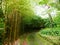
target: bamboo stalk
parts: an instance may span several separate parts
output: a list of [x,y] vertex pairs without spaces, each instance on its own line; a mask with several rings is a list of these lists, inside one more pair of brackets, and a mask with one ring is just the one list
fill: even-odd
[[16,28],[17,24],[17,16],[16,11],[14,16],[15,20],[15,25],[14,36],[14,41],[15,43],[16,34],[16,30],[17,26]]

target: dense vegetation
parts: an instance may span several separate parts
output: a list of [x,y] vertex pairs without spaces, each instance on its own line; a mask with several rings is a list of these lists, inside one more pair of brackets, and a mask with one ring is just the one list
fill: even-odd
[[31,17],[28,16],[24,17],[23,16],[22,23],[22,31],[20,32],[25,33],[29,32],[27,33],[31,32],[38,31],[43,28],[45,28],[45,24],[44,26],[45,23],[43,19],[41,17],[35,16]]
[[[28,43],[31,43],[36,41],[36,43],[32,44],[32,45],[40,45],[40,43],[39,44],[37,44],[37,41],[36,40],[39,40],[40,41],[40,39],[42,39],[41,42],[43,42],[44,43],[44,45],[46,44],[46,45],[48,45],[48,44],[52,44],[52,45],[59,45],[60,42],[58,41],[57,42],[54,42],[54,41],[57,40],[57,39],[53,40],[51,39],[52,41],[50,41],[50,37],[49,36],[52,36],[53,37],[55,36],[55,37],[59,37],[60,36],[60,0],[56,0],[54,1],[54,0],[16,0],[15,2],[14,0],[6,0],[6,1],[3,1],[2,0],[0,1],[0,5],[1,7],[0,7],[0,45],[5,44],[5,43],[8,43],[7,45],[10,45],[9,43],[11,43],[11,45],[13,45],[14,42],[19,38],[21,38],[21,35],[23,37],[22,39],[24,40],[25,37],[24,37],[24,35],[27,36],[27,38],[29,40]],[[40,10],[40,11],[42,14],[36,14],[37,9],[38,9],[38,12],[39,12],[39,10]],[[47,42],[45,42],[45,43],[42,41],[43,39],[45,40],[45,39],[48,39]],[[40,6],[42,6],[42,8],[40,9]],[[54,10],[56,10],[56,12],[54,13]],[[48,18],[45,15],[48,15]],[[44,8],[45,9],[45,11],[42,8]],[[43,18],[43,16],[45,16],[45,18]],[[48,41],[50,42],[47,44]],[[51,14],[53,12],[54,14]],[[37,37],[39,38],[37,39]],[[31,40],[33,41],[31,42]],[[34,8],[37,8],[37,9]],[[38,15],[41,15],[41,16]],[[36,34],[36,33],[38,33]],[[36,40],[35,39],[36,38]],[[58,39],[58,40],[60,40]],[[37,7],[38,7],[38,8]],[[39,8],[39,9],[38,8]],[[46,9],[45,8],[46,8]],[[42,9],[42,10],[41,9]],[[42,11],[42,12],[41,11]],[[54,15],[55,14],[55,15]],[[54,15],[54,16],[53,16]],[[41,16],[42,16],[42,17]],[[28,36],[27,35],[28,35]],[[35,36],[34,36],[35,35]],[[34,38],[34,39],[33,39]],[[33,40],[32,39],[33,39]],[[35,40],[35,41],[34,41]],[[22,41],[21,41],[22,42]],[[52,43],[51,43],[52,42]],[[30,45],[31,45],[31,44]]]

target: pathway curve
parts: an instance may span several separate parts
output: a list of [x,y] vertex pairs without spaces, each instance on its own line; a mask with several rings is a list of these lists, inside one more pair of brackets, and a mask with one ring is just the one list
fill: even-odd
[[24,37],[15,41],[14,45],[54,45],[52,43],[46,40],[37,34],[31,33],[33,34],[30,34],[26,37],[24,39]]

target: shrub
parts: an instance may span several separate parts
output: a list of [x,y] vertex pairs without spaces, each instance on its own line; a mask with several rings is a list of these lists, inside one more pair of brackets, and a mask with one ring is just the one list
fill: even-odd
[[34,14],[34,18],[33,16],[31,17],[27,16],[22,19],[22,32],[26,33],[27,32],[32,32],[37,31],[45,27],[44,25],[45,23],[43,19],[42,18],[35,15]]

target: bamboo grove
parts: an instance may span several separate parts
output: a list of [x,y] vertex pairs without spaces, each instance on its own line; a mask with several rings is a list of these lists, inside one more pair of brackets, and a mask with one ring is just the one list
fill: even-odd
[[[24,21],[23,21],[25,16],[26,17],[27,16],[30,17],[32,21],[36,19],[33,19],[32,14],[34,16],[35,14],[33,13],[32,9],[28,9],[33,7],[30,7],[29,5],[31,5],[31,4],[29,4],[27,5],[28,6],[28,8],[27,7],[25,8],[24,5],[26,6],[26,5],[29,2],[29,0],[26,0],[27,2],[26,4],[23,4],[24,0],[21,0],[22,1],[22,3],[20,3],[21,6],[18,5],[18,3],[17,3],[19,1],[9,0],[7,1],[7,0],[5,1],[5,31],[7,32],[5,33],[5,40],[4,40],[4,45],[7,43],[7,45],[10,45],[11,44],[11,45],[15,45],[13,44],[15,41],[20,38],[20,35],[24,34],[24,31],[26,33],[27,30],[27,33],[29,33],[29,31],[28,31],[29,29],[27,29],[28,26],[27,27],[25,26],[26,28],[24,28],[24,23],[23,23]],[[29,10],[29,12],[26,11],[26,12],[22,12],[26,10]],[[30,15],[28,15],[26,13],[30,14]],[[43,25],[43,23],[39,25]],[[43,21],[43,20],[40,20],[40,21]],[[32,12],[30,12],[31,10]],[[43,26],[41,26],[43,28]],[[35,28],[34,26],[33,28]],[[36,27],[37,29],[38,27]],[[11,1],[11,2],[8,2]],[[21,7],[22,7],[22,10]],[[33,29],[36,30],[36,29]],[[12,3],[10,4],[10,3]],[[34,23],[33,24],[34,25]],[[13,3],[12,2],[13,2]],[[17,6],[18,5],[18,6]],[[20,8],[19,8],[20,7]],[[30,13],[29,12],[30,12]],[[38,17],[37,17],[38,18]],[[40,18],[40,17],[39,17]],[[27,18],[28,19],[28,18]],[[39,24],[39,23],[38,23]],[[25,30],[26,29],[26,30]],[[31,31],[30,32],[31,32]]]
[[[31,37],[33,37],[34,38],[34,34],[35,34],[40,31],[41,29],[44,29],[44,28],[53,28],[53,27],[57,27],[57,23],[55,23],[55,19],[53,20],[53,19],[50,13],[48,13],[49,18],[46,19],[43,19],[43,18],[36,15],[36,13],[34,12],[34,8],[36,5],[40,5],[40,2],[42,6],[42,3],[45,4],[48,6],[48,8],[50,8],[50,6],[58,9],[57,10],[59,10],[59,8],[57,8],[57,7],[59,7],[59,5],[57,5],[57,4],[60,4],[60,3],[56,3],[56,6],[55,7],[49,4],[48,2],[48,0],[43,1],[42,3],[40,1],[37,1],[37,0],[2,0],[0,1],[0,11],[2,12],[0,13],[0,19],[2,17],[4,19],[4,33],[3,33],[3,45],[16,45],[14,44],[16,40],[17,41],[19,38],[21,40],[23,39],[24,41],[26,40],[24,40],[27,37],[27,34],[29,36],[32,32],[33,36],[31,35]],[[34,41],[35,39],[31,39],[30,41]],[[38,33],[37,36],[35,36],[35,37],[38,37]],[[24,37],[21,39],[21,37]],[[23,44],[20,44],[23,45]],[[56,7],[56,6],[58,6]],[[2,15],[4,15],[2,16]],[[24,36],[24,35],[26,35]],[[22,41],[20,43],[22,42]],[[41,38],[41,37],[40,38]],[[31,42],[32,43],[32,42]],[[34,45],[34,44],[33,44]],[[36,44],[35,44],[36,45]],[[39,44],[38,45],[39,45]]]

